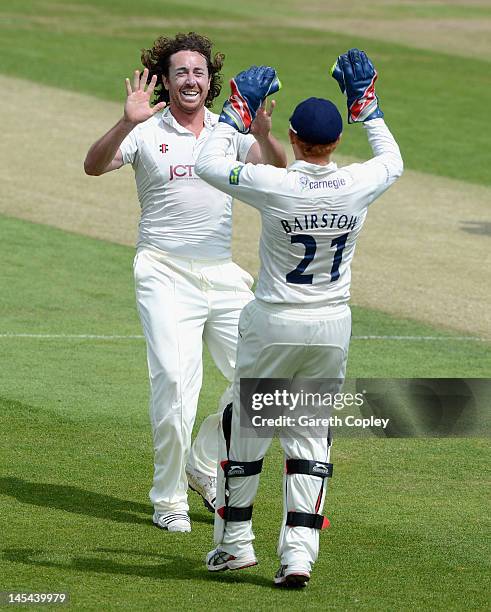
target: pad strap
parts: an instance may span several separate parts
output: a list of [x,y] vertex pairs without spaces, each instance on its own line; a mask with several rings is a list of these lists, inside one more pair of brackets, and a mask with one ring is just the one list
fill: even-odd
[[330,523],[327,517],[317,514],[312,514],[301,512],[288,512],[286,524],[291,527],[307,527],[321,530],[330,527]]
[[228,506],[224,506],[218,509],[217,512],[220,517],[226,521],[240,522],[241,521],[248,521],[252,519],[253,505],[244,508]]
[[221,466],[226,477],[246,477],[258,474],[262,472],[263,459],[258,459],[260,460],[249,462],[245,462],[232,460],[222,461]]
[[322,478],[332,477],[333,469],[333,464],[303,459],[288,459],[286,462],[286,474],[303,474],[315,476]]

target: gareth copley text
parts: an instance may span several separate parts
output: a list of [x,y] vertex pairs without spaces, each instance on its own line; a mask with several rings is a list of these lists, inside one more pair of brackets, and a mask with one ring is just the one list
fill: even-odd
[[385,429],[389,423],[390,418],[380,418],[372,416],[368,418],[362,418],[349,415],[343,418],[336,415],[328,417],[314,417],[306,415],[301,415],[297,417],[291,416],[281,415],[277,417],[265,417],[257,414],[252,417],[251,422],[253,428],[267,427],[356,427],[364,429],[378,427]]

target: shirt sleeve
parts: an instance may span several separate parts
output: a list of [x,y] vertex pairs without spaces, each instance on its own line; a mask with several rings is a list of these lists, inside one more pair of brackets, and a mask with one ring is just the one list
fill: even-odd
[[374,157],[361,165],[364,174],[373,187],[370,202],[377,198],[393,184],[396,179],[400,177],[403,171],[403,162],[399,148],[392,134],[382,118],[378,118],[364,123],[364,127],[367,132],[368,140],[372,150]]
[[216,188],[258,209],[264,209],[268,200],[268,194],[280,190],[287,173],[286,169],[268,165],[244,163],[227,158],[226,154],[237,134],[234,128],[225,123],[218,123],[204,145],[196,162],[195,169],[198,176]]
[[138,150],[138,141],[135,127],[125,138],[119,147],[121,151],[122,155],[123,164],[131,163],[133,165],[135,161]]
[[237,155],[237,159],[242,162],[246,162],[247,155],[252,145],[255,144],[256,140],[253,135],[249,134],[245,134],[237,133],[238,142],[237,147],[238,150]]

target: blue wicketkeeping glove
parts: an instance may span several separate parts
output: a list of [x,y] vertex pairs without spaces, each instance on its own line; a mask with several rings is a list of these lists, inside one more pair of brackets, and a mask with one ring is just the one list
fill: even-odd
[[231,90],[231,94],[228,100],[224,103],[219,122],[223,122],[227,123],[242,133],[248,133],[250,126],[266,97],[276,92],[281,88],[281,84],[276,74],[276,70],[268,66],[252,67],[238,74],[235,78],[230,80]]
[[347,53],[339,56],[331,69],[331,75],[339,84],[341,92],[347,94],[348,118],[348,123],[362,122],[385,116],[378,105],[378,99],[375,93],[375,82],[378,75],[372,63],[365,53],[357,49],[350,49]]

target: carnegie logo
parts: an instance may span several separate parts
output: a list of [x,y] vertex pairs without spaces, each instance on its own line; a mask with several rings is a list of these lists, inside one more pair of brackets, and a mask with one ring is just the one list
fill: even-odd
[[197,178],[194,173],[194,165],[170,165],[169,170],[170,180],[178,179],[183,178]]
[[308,186],[311,189],[322,189],[329,188],[338,189],[341,187],[346,185],[346,181],[343,177],[339,179],[335,179],[315,181],[309,181]]
[[243,166],[235,166],[230,172],[229,179],[229,183],[232,185],[238,185],[239,183],[239,177],[241,172],[243,168]]

